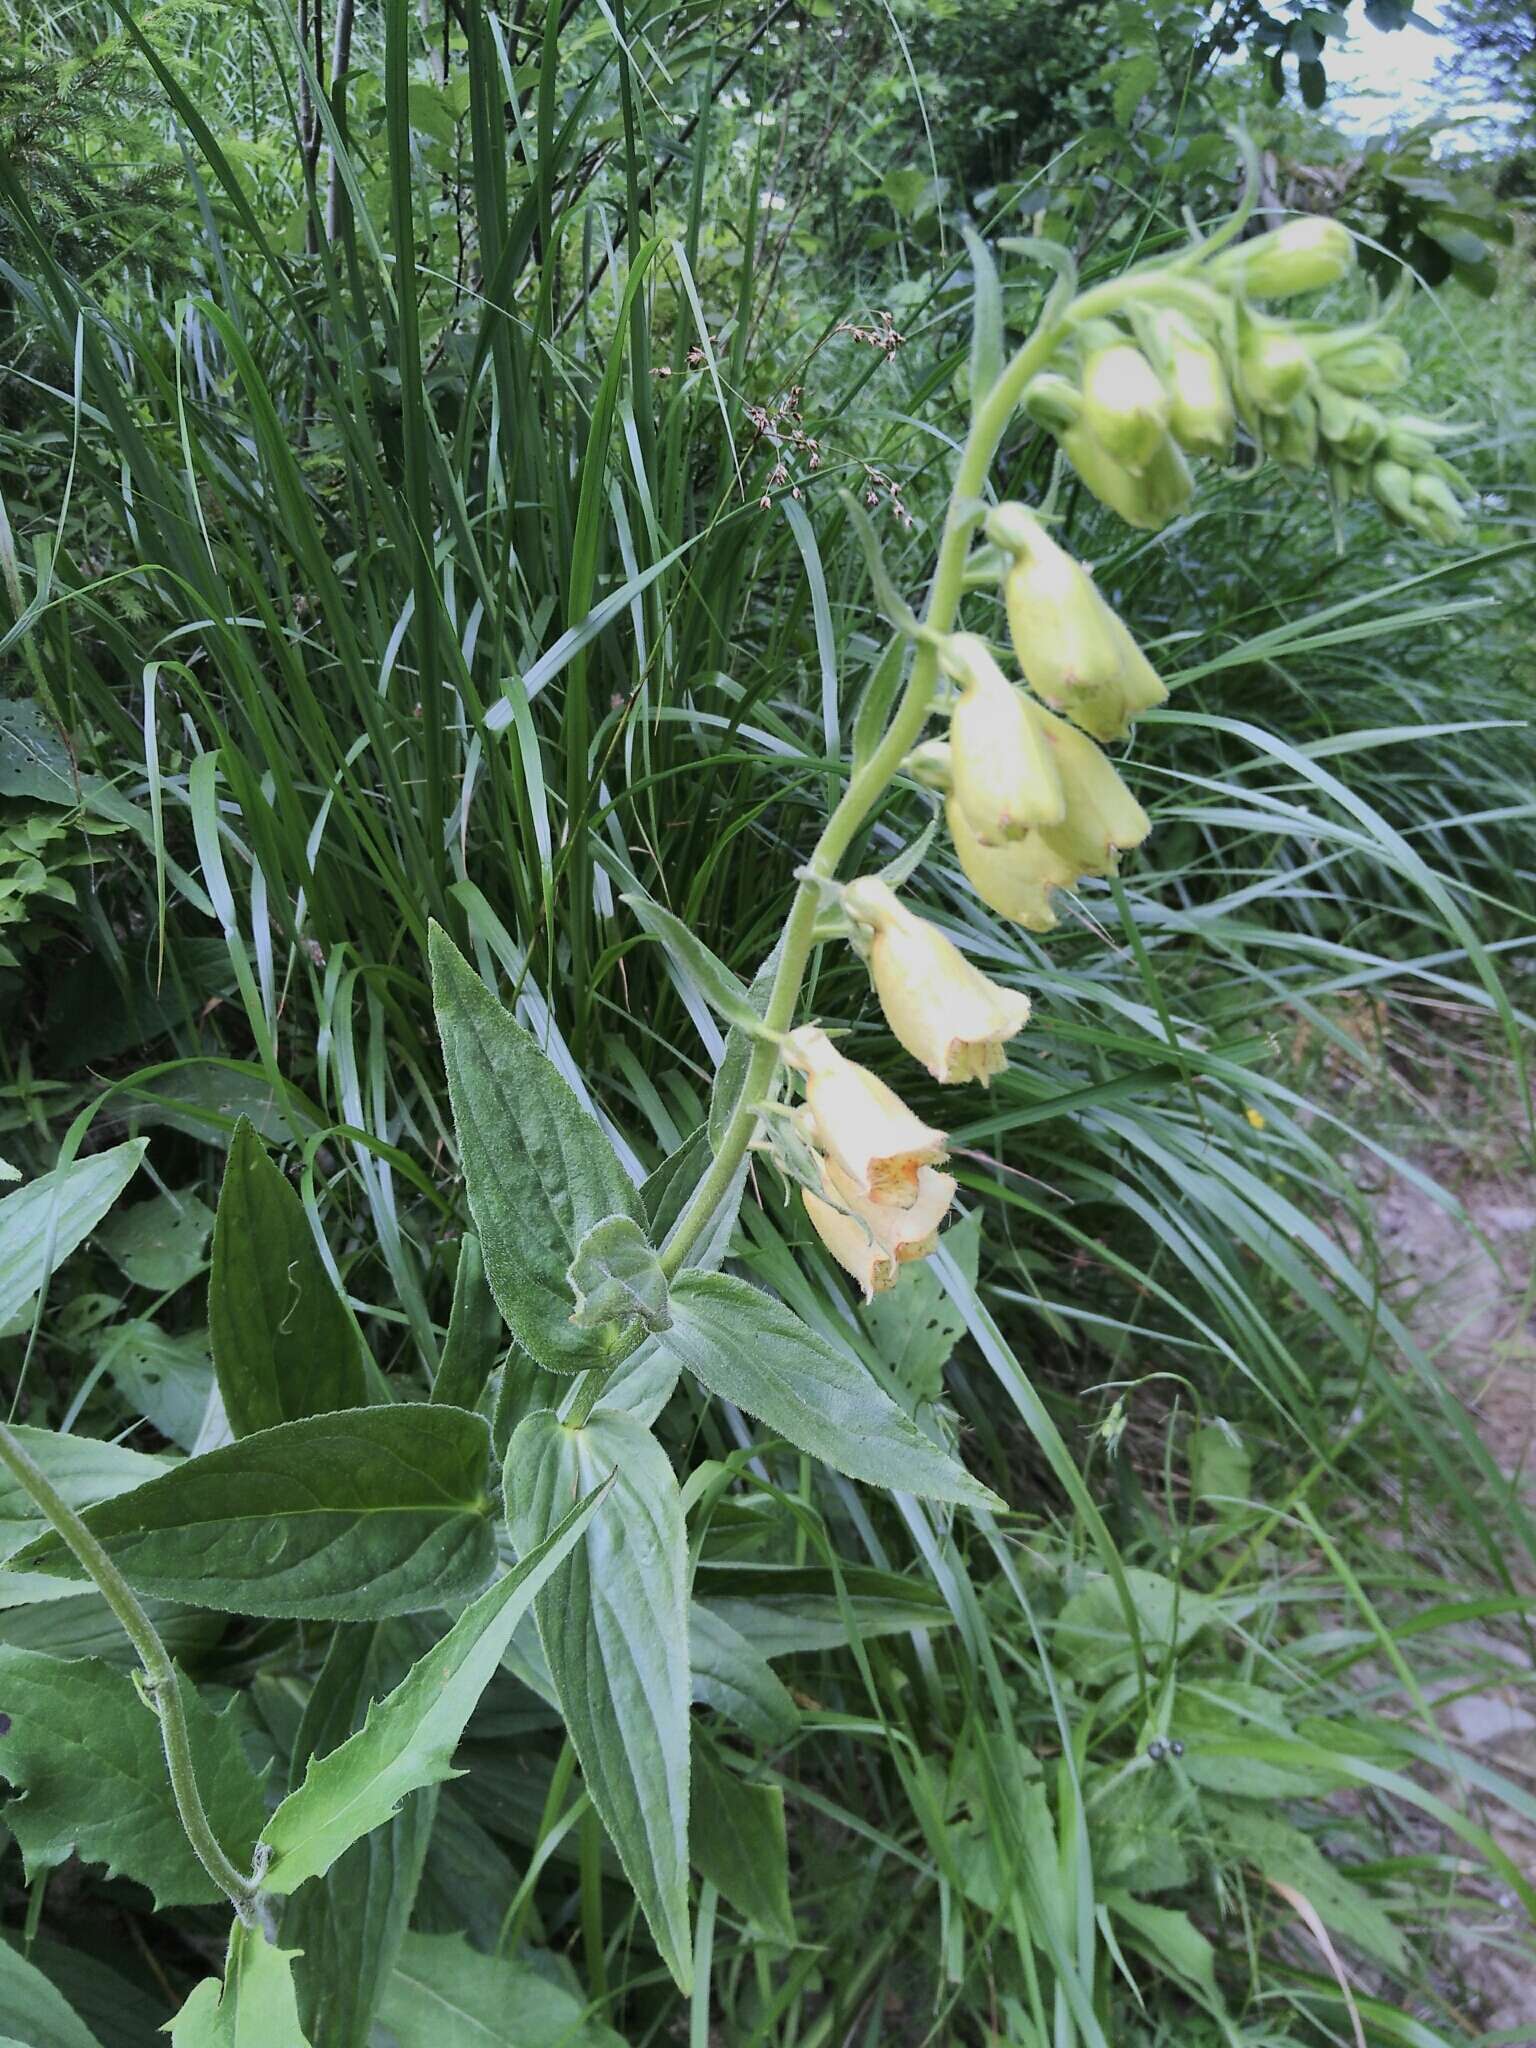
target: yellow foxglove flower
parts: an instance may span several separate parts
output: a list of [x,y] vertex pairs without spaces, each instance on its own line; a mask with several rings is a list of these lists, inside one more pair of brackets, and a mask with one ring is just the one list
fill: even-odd
[[945,639],[939,658],[959,687],[950,722],[950,763],[954,797],[965,813],[975,836],[988,845],[1007,843],[1039,824],[1061,821],[1065,814],[1064,798],[1050,753],[1034,717],[1036,708],[1009,682],[984,642],[971,634],[954,634]]
[[986,846],[975,836],[957,803],[951,798],[946,813],[950,834],[962,869],[978,897],[997,914],[1039,934],[1053,929],[1058,921],[1050,903],[1054,889],[1073,886],[1080,872],[1036,830],[1020,840],[998,848]]
[[1138,347],[1106,324],[1089,337],[1081,372],[1083,422],[1110,456],[1136,474],[1140,474],[1158,451],[1168,428],[1172,401],[1152,365]]
[[1122,780],[1113,763],[1089,737],[1064,720],[1042,713],[1067,796],[1067,815],[1062,825],[1042,829],[1041,838],[1077,876],[1114,873],[1119,852],[1140,845],[1151,830],[1150,819]]
[[802,1188],[802,1200],[808,1216],[832,1256],[858,1281],[866,1300],[896,1285],[901,1264],[928,1256],[936,1248],[939,1228],[956,1192],[956,1180],[927,1166],[919,1170],[916,1198],[907,1209],[869,1202],[831,1162],[822,1162],[823,1194]]
[[1059,546],[1033,514],[1020,505],[1004,505],[988,521],[988,534],[1015,555],[1003,585],[1013,645],[1029,685],[1044,701],[1102,739],[1125,737],[1132,714],[1165,701],[1167,691],[1123,624],[1097,590],[1090,572]]
[[1025,1026],[1031,1010],[1028,997],[991,982],[939,929],[908,909],[884,882],[870,876],[851,883],[843,893],[843,908],[873,932],[867,960],[885,1018],[898,1041],[941,1085],[977,1080],[985,1085],[1008,1064],[1004,1044]]
[[1213,278],[1258,297],[1281,298],[1325,287],[1341,279],[1353,264],[1356,253],[1354,237],[1336,220],[1317,216],[1292,220],[1279,228],[1223,251],[1210,266]]
[[941,1164],[946,1156],[946,1134],[927,1126],[877,1077],[841,1054],[822,1028],[804,1025],[785,1040],[785,1058],[805,1077],[806,1099],[816,1148],[841,1172],[864,1199],[906,1208],[916,1202],[920,1169]]

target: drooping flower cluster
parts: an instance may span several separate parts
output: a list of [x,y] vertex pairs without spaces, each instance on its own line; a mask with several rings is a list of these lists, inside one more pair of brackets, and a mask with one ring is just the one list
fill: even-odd
[[1125,327],[1114,319],[1087,319],[1076,332],[1074,375],[1055,368],[1035,378],[1024,394],[1027,411],[1056,436],[1066,457],[1091,492],[1134,527],[1155,531],[1186,508],[1194,490],[1186,456],[1230,457],[1239,420],[1260,453],[1297,468],[1322,467],[1340,501],[1370,491],[1393,519],[1441,543],[1455,542],[1465,530],[1466,478],[1438,453],[1438,443],[1460,429],[1408,416],[1389,417],[1373,401],[1401,385],[1410,369],[1406,350],[1373,322],[1341,329],[1262,312],[1253,301],[1283,299],[1335,283],[1354,263],[1355,241],[1337,221],[1306,218],[1220,251],[1203,264],[1172,268],[1166,304],[1152,297],[1130,307]]

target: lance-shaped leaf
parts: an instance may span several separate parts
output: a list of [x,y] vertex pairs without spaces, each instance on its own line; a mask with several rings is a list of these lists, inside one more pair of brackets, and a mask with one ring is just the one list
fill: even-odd
[[303,1783],[277,1806],[261,1837],[272,1855],[263,1880],[265,1890],[283,1895],[327,1869],[349,1845],[386,1821],[409,1791],[457,1776],[450,1761],[466,1723],[531,1601],[577,1540],[597,1497],[594,1493],[569,1512],[555,1530],[462,1614],[447,1634],[368,1715],[363,1727],[329,1754],[311,1763]]
[[478,1239],[471,1232],[461,1242],[447,1336],[429,1398],[436,1403],[476,1409],[497,1359],[507,1346],[502,1321],[485,1277],[483,1254]]
[[792,1444],[851,1477],[877,1485],[974,1506],[1002,1507],[1000,1500],[920,1430],[850,1355],[820,1338],[782,1302],[727,1274],[684,1272],[672,1283],[672,1327],[657,1340],[706,1387],[762,1421]]
[[[188,1845],[172,1796],[158,1719],[127,1671],[96,1660],[67,1660],[5,1645],[0,1648],[0,1711],[9,1723],[0,1746],[0,1774],[22,1797],[5,1806],[4,1819],[22,1850],[27,1879],[64,1863],[72,1853],[145,1885],[155,1896],[156,1908],[216,1902],[221,1896]],[[260,1783],[246,1762],[232,1717],[214,1713],[184,1676],[179,1681],[195,1767],[215,1833],[235,1865],[246,1868],[265,1813]]]
[[[447,1406],[403,1405],[355,1410],[288,1423],[187,1461],[146,1485],[89,1509],[84,1519],[137,1591],[162,1598],[251,1615],[322,1619],[369,1619],[442,1605],[478,1592],[494,1566],[487,1483],[489,1432],[481,1418]],[[52,1532],[18,1552],[14,1568],[77,1578],[79,1567]]]
[[639,1198],[602,1131],[530,1036],[489,992],[443,931],[433,926],[430,939],[434,1000],[469,1203],[483,1251],[487,1278],[506,1323],[537,1363],[553,1371],[574,1372],[605,1361],[622,1335],[611,1326],[589,1331],[572,1322],[568,1270],[586,1233],[606,1218],[622,1214],[640,1222]]
[[747,1734],[769,1747],[792,1740],[799,1726],[799,1714],[792,1695],[776,1675],[762,1651],[714,1611],[696,1600],[690,1603],[690,1655],[693,1698],[729,1717]]
[[642,892],[626,892],[621,900],[632,909],[645,929],[665,946],[682,972],[691,980],[705,1000],[728,1024],[753,1034],[760,1027],[760,1017],[744,984],[682,921]]
[[298,1195],[269,1156],[251,1123],[242,1117],[231,1145],[216,1216],[208,1304],[214,1365],[231,1430],[237,1438],[298,1418],[363,1406],[368,1398],[357,1331],[325,1268]]
[[0,1327],[14,1319],[52,1273],[106,1214],[138,1167],[148,1140],[137,1139],[47,1173],[0,1200]]
[[571,1320],[583,1328],[601,1328],[612,1323],[622,1328],[637,1321],[652,1332],[665,1329],[669,1322],[667,1282],[655,1252],[640,1225],[631,1216],[619,1215],[601,1220],[583,1235],[566,1277],[576,1304]]
[[311,2048],[299,2020],[292,1969],[295,1954],[268,1943],[261,1932],[235,1923],[231,1935],[223,1982],[210,1978],[197,1985],[169,2028],[172,2048]]
[[531,1554],[563,1518],[572,1502],[612,1476],[611,1488],[592,1513],[575,1548],[534,1601],[538,1629],[562,1712],[592,1801],[616,1848],[668,1968],[686,1990],[692,1976],[687,1898],[690,1731],[685,1532],[678,1487],[670,1465],[653,1436],[630,1416],[597,1411],[582,1428],[567,1428],[548,1410],[525,1417],[509,1444],[504,1480],[510,1532],[520,1554]]

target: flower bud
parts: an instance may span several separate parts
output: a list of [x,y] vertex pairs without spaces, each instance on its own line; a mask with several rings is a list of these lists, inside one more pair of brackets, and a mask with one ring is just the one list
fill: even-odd
[[1262,323],[1250,317],[1240,322],[1238,366],[1243,395],[1259,413],[1283,413],[1303,393],[1314,378],[1313,358],[1303,340],[1283,324]]
[[1074,885],[1079,872],[1045,841],[1039,830],[1001,848],[986,847],[975,837],[958,805],[951,799],[945,814],[959,863],[978,898],[997,914],[1034,932],[1048,932],[1058,923],[1050,903],[1053,890]]
[[936,1248],[938,1231],[958,1187],[954,1179],[927,1166],[919,1170],[915,1201],[906,1209],[870,1202],[831,1161],[822,1161],[823,1194],[802,1188],[802,1201],[811,1222],[832,1256],[859,1282],[866,1301],[897,1284],[900,1264],[928,1256]]
[[1193,495],[1193,478],[1182,452],[1170,436],[1165,436],[1161,445],[1147,465],[1140,479],[1145,491],[1154,530],[1159,529],[1185,510]]
[[816,1148],[843,1173],[861,1197],[905,1209],[917,1200],[919,1169],[940,1164],[946,1156],[945,1134],[923,1124],[879,1078],[841,1054],[821,1028],[806,1025],[789,1034],[785,1042],[785,1059],[805,1077],[806,1096]]
[[1154,531],[1167,522],[1158,514],[1145,483],[1111,456],[1085,424],[1066,431],[1061,438],[1061,447],[1087,489],[1107,508],[1136,529]]
[[1021,402],[1028,417],[1058,436],[1078,423],[1082,412],[1082,397],[1076,385],[1068,378],[1058,373],[1048,372],[1036,376],[1025,387]]
[[920,743],[901,763],[903,771],[924,788],[947,794],[952,787],[953,777],[951,751],[948,741],[932,739]]
[[1319,429],[1324,440],[1351,462],[1366,461],[1377,449],[1387,432],[1387,424],[1380,412],[1368,402],[1348,396],[1324,382],[1317,387],[1315,399]]
[[1211,278],[1229,287],[1260,298],[1281,298],[1325,287],[1341,279],[1355,262],[1355,238],[1336,220],[1316,216],[1289,221],[1279,228],[1223,251],[1210,265]]
[[1226,373],[1219,352],[1182,313],[1160,309],[1147,315],[1143,324],[1146,342],[1170,395],[1169,429],[1178,445],[1187,453],[1224,461],[1230,456],[1235,426],[1234,410]]
[[1107,453],[1135,474],[1139,474],[1156,453],[1166,433],[1172,404],[1155,370],[1141,350],[1106,323],[1095,323],[1092,335],[1088,336],[1081,374],[1083,421]]
[[1088,570],[1060,547],[1035,516],[1020,505],[1003,505],[988,519],[988,534],[1015,557],[1003,584],[1013,646],[1030,687],[1046,702],[1102,738],[1124,737],[1131,712],[1163,702],[1167,692],[1126,628],[1099,593]]
[[1413,475],[1403,463],[1391,460],[1379,460],[1371,467],[1371,484],[1374,493],[1385,509],[1402,523],[1415,524],[1412,494]]
[[975,835],[988,845],[1020,837],[1034,825],[1058,821],[1064,816],[1064,801],[1048,749],[1034,720],[1034,707],[1007,679],[984,642],[972,634],[953,634],[944,641],[939,659],[960,688],[950,719],[950,756],[954,798],[964,811]]
[[1029,998],[994,983],[972,965],[946,935],[904,906],[885,883],[876,878],[861,878],[844,889],[843,908],[873,931],[867,960],[885,1017],[897,1041],[943,1085],[978,1079],[984,1086],[1008,1065],[1004,1045],[1028,1022]]
[[1437,447],[1441,441],[1457,437],[1468,431],[1467,427],[1402,414],[1384,423],[1384,454],[1389,458],[1415,467],[1435,459]]
[[1041,829],[1041,840],[1078,875],[1111,875],[1117,867],[1119,853],[1139,845],[1152,829],[1150,819],[1126,786],[1112,762],[1091,739],[1064,720],[1042,713],[1067,799],[1066,817],[1061,825]]
[[1420,530],[1445,545],[1452,545],[1464,535],[1468,523],[1463,505],[1444,478],[1430,470],[1420,470],[1413,475],[1411,496],[1420,516]]
[[1279,461],[1293,467],[1310,468],[1316,464],[1318,449],[1318,411],[1311,398],[1304,392],[1282,413],[1267,417],[1262,425],[1265,450]]
[[1406,349],[1395,338],[1377,332],[1354,329],[1336,336],[1314,338],[1313,353],[1319,370],[1326,381],[1347,394],[1357,396],[1382,393],[1397,388],[1407,379],[1411,366]]

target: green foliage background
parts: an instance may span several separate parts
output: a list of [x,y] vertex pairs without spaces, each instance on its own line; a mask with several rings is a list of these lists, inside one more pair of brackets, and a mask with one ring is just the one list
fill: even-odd
[[[424,958],[435,917],[585,1091],[639,1177],[702,1125],[722,1038],[695,986],[619,900],[637,883],[749,981],[775,937],[888,637],[838,487],[865,497],[902,592],[920,592],[963,418],[971,279],[956,223],[1070,243],[1091,278],[1166,244],[1231,201],[1235,113],[1352,222],[1444,280],[1401,312],[1419,410],[1465,419],[1477,545],[1439,553],[1286,472],[1206,474],[1189,516],[1150,540],[1105,519],[1021,418],[995,479],[1001,493],[1045,494],[1174,689],[1126,770],[1157,828],[1142,854],[1042,942],[992,921],[935,851],[924,906],[1036,1006],[1010,1071],[951,1118],[968,1216],[898,1294],[859,1311],[768,1172],[756,1175],[731,1254],[1009,1502],[994,1522],[856,1488],[690,1392],[654,1389],[694,1558],[694,1764],[717,1834],[693,1833],[695,1994],[673,1990],[591,1807],[524,1627],[453,1752],[463,1777],[425,1786],[284,1908],[301,2024],[323,2048],[416,2040],[1069,2043],[1476,2040],[1475,1957],[1530,1938],[1499,1818],[1536,1816],[1530,1785],[1458,1746],[1433,1703],[1528,1668],[1535,1529],[1409,1318],[1357,1177],[1361,1158],[1425,1181],[1427,1141],[1483,1116],[1525,1145],[1532,867],[1530,259],[1481,166],[1345,147],[1314,106],[1334,13],[993,0],[964,8],[784,6],[359,7],[345,75],[330,74],[334,26],[256,6],[44,11],[13,5],[0,119],[0,1060],[0,1150],[27,1177],[143,1136],[148,1167],[49,1280],[6,1298],[0,1372],[21,1421],[121,1455],[211,1454],[212,1211],[235,1143],[277,1160],[312,1235],[318,1324],[379,1400],[424,1401],[443,1362],[467,1215]],[[51,1835],[0,1743],[20,1803],[0,1813],[3,2024],[29,2043],[147,2044],[221,1957],[225,1916],[122,1823],[86,1757]],[[155,1605],[220,1753],[232,1836],[362,1723],[451,1617],[291,1621],[231,1595]],[[32,1571],[0,1584],[0,1687],[94,1686],[125,1780],[166,1809],[122,1642],[100,1602]],[[828,950],[812,998],[875,1066],[896,1066],[858,962]],[[498,1331],[484,1341],[497,1449],[548,1393]],[[930,807],[905,784],[867,832],[872,864],[917,836]],[[1009,331],[1039,310],[1040,267],[1002,247]],[[144,1480],[81,1449],[80,1506]],[[1307,1898],[1337,1943],[1348,1994],[1296,1916]],[[268,2040],[294,2022],[263,1978]]]

